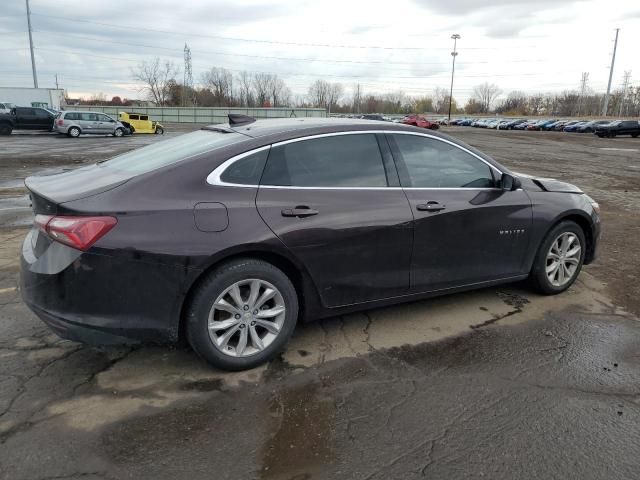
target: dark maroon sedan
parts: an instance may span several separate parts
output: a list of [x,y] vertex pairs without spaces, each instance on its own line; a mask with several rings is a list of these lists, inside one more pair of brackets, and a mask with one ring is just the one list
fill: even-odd
[[406,125],[347,119],[297,119],[257,121],[238,115],[224,125],[217,125],[142,148],[100,163],[61,174],[27,178],[36,220],[23,245],[21,291],[26,304],[60,336],[93,344],[176,341],[185,336],[197,353],[214,365],[228,369],[247,369],[270,359],[284,347],[297,322],[528,278],[540,291],[550,294],[562,292],[574,282],[583,264],[594,260],[600,229],[597,204],[575,186],[553,180],[516,175],[481,152],[450,137]]

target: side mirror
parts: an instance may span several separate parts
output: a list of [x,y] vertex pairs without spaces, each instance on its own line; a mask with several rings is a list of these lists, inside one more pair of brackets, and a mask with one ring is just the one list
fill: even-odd
[[517,189],[521,187],[521,181],[516,177],[512,175],[507,173],[503,173],[501,179],[501,187],[503,191],[512,191]]

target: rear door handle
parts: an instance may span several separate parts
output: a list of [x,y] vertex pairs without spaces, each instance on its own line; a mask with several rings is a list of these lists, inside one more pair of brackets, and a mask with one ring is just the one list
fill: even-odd
[[283,217],[294,217],[303,218],[315,215],[317,215],[319,212],[306,206],[296,206],[298,207],[283,209],[281,213]]
[[416,209],[420,211],[428,211],[432,212],[444,210],[446,206],[435,201],[430,201],[424,204],[420,204],[416,205]]

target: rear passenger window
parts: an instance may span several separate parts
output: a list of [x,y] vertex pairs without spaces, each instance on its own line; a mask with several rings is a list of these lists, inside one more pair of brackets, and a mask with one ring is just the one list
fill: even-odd
[[129,119],[132,120],[139,120],[139,115],[134,114],[130,114],[132,115],[129,115]]
[[293,142],[275,147],[272,147],[261,183],[263,185],[309,187],[386,187],[387,182],[380,150],[374,134],[349,134],[324,137]]
[[222,182],[242,185],[258,185],[269,153],[268,149],[251,154],[245,157],[239,159],[234,162],[221,174],[220,179]]
[[421,188],[492,188],[496,186],[490,167],[482,161],[458,147],[439,140],[427,138],[422,136],[395,134],[394,138],[403,161],[400,170],[402,185],[406,187]]

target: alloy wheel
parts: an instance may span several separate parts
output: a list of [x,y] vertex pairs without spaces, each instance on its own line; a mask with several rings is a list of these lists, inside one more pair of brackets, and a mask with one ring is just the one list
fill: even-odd
[[246,279],[235,283],[224,290],[214,302],[209,313],[208,322],[208,330],[210,339],[215,347],[223,353],[233,357],[247,357],[263,351],[276,339],[283,327],[286,311],[285,303],[282,294],[274,285],[266,281],[258,279]]
[[577,235],[571,232],[563,232],[553,242],[547,254],[545,271],[550,283],[554,286],[561,287],[572,281],[580,265],[582,247],[579,239]]

